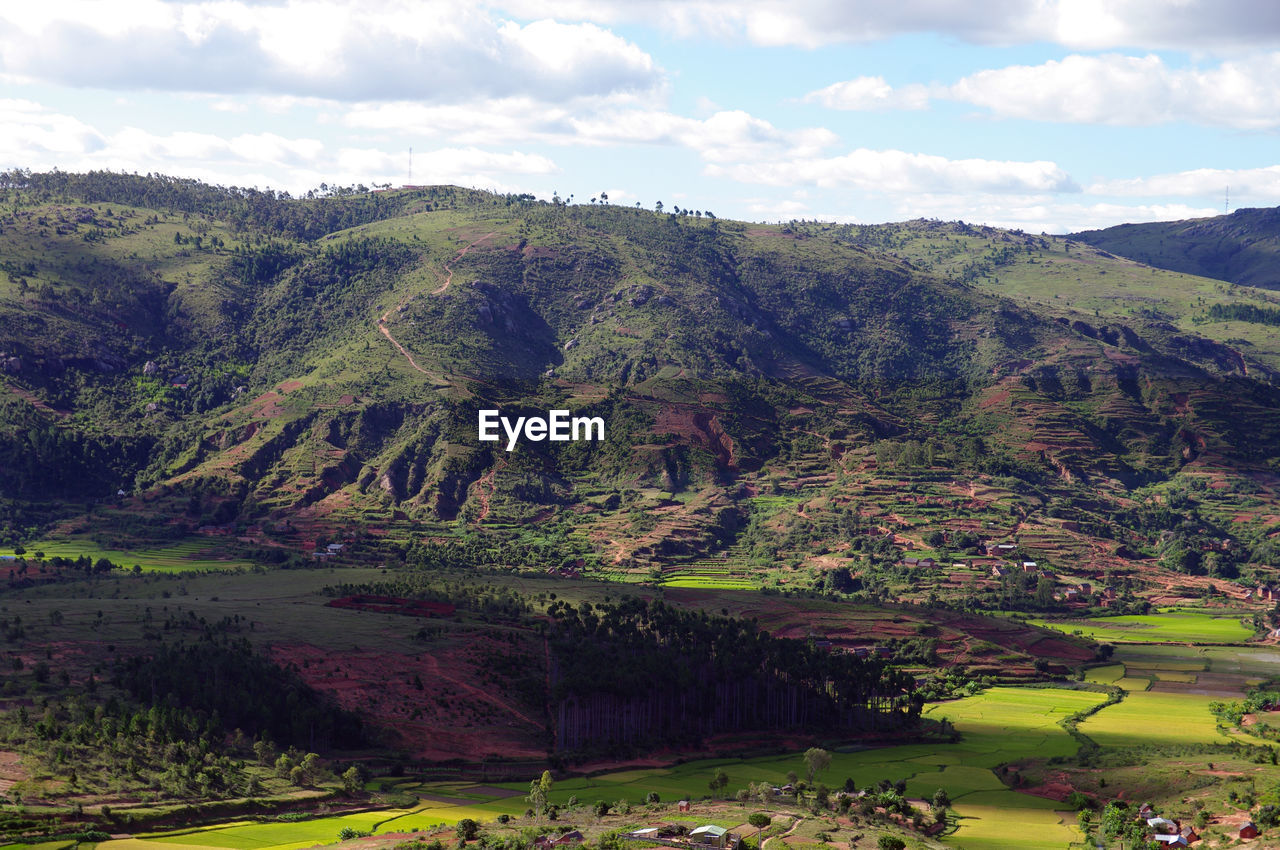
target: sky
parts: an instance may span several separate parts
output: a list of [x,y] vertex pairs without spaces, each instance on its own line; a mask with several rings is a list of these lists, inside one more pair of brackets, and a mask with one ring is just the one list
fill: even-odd
[[343,2],[339,0],[45,0],[0,4],[0,168],[153,172],[300,193],[321,185],[444,184],[631,205],[677,207],[752,221],[820,220],[867,223],[934,217],[1058,234],[1128,222],[1211,216],[1228,209],[1280,205],[1280,2],[1255,0],[548,0]]

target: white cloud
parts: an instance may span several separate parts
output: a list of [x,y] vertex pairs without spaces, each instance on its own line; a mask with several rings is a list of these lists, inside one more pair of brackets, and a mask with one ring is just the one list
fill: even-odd
[[1180,121],[1249,129],[1280,127],[1280,89],[1274,84],[1280,73],[1280,53],[1269,53],[1203,70],[1170,68],[1156,55],[1139,57],[1117,55],[1089,56],[1076,55],[1034,66],[1013,66],[974,73],[946,89],[946,97],[988,109],[999,116],[1063,122],[1123,125],[1146,125]]
[[929,32],[981,44],[1053,43],[1077,49],[1107,49],[1123,47],[1209,49],[1248,46],[1280,46],[1280,5],[1258,0],[989,0],[983,3],[957,3],[950,0],[652,0],[499,0],[501,7],[526,18],[544,16],[601,23],[654,25],[685,38],[706,37],[744,41],[759,45],[814,47],[833,44],[870,42],[904,34]]
[[837,83],[809,93],[802,99],[807,102],[816,102],[833,109],[850,110],[899,109],[917,110],[928,107],[929,91],[924,85],[912,84],[896,89],[891,86],[880,76],[864,76]]
[[1063,202],[1062,197],[1045,194],[1005,195],[983,194],[963,196],[924,193],[919,195],[898,199],[892,207],[892,219],[935,218],[946,220],[955,220],[1038,233],[1060,234],[1107,227],[1124,223],[1176,220],[1212,216],[1216,211],[1210,208],[1164,203],[1126,205],[1107,201],[1083,202]]
[[1139,126],[1181,122],[1246,129],[1272,129],[1280,126],[1280,89],[1273,83],[1280,75],[1280,53],[1272,52],[1221,63],[1208,68],[1173,68],[1155,54],[1140,57],[1114,54],[1096,56],[1074,55],[1033,66],[1019,65],[978,71],[950,85],[912,83],[895,89],[881,77],[859,77],[807,93],[802,100],[841,110],[924,109],[931,99],[945,99],[981,107],[1000,117],[1068,123]]
[[[56,113],[28,100],[0,100],[0,167],[57,168],[76,171],[99,169],[179,174],[226,185],[270,186],[295,192],[304,191],[325,182],[340,184],[402,182],[406,167],[403,155],[372,148],[347,147],[334,150],[314,138],[288,138],[272,133],[242,134],[230,137],[194,132],[155,133],[131,126],[107,135],[69,116]],[[414,182],[449,183],[505,190],[511,189],[511,179],[558,172],[555,162],[543,156],[519,151],[498,152],[469,147],[445,147],[414,152]]]
[[311,96],[344,100],[413,99],[437,103],[462,103],[473,97],[535,96],[550,102],[585,95],[650,91],[662,85],[662,74],[650,56],[634,44],[594,24],[538,20],[525,24],[497,18],[481,7],[458,0],[390,0],[374,4],[334,0],[291,0],[260,6],[244,0],[144,0],[110,4],[81,0],[48,0],[39,4],[6,4],[0,11],[0,73],[75,86]]
[[57,164],[58,158],[70,154],[94,153],[106,147],[106,139],[93,128],[73,117],[48,112],[31,100],[0,100],[0,156],[11,165],[19,166],[28,165],[31,159]]
[[728,166],[709,164],[705,170],[709,175],[727,177],[743,182],[785,187],[809,184],[826,189],[848,187],[880,194],[952,193],[1079,192],[1079,186],[1055,163],[1044,161],[1003,161],[979,159],[949,159],[941,156],[892,150],[857,149],[841,156],[736,163]]
[[354,129],[393,131],[429,138],[444,137],[463,144],[503,144],[521,142],[538,142],[561,145],[669,145],[690,148],[708,162],[737,162],[775,156],[810,157],[839,142],[835,134],[823,128],[783,129],[741,110],[719,111],[705,118],[688,117],[661,110],[617,105],[617,99],[588,99],[563,107],[545,105],[527,97],[476,102],[465,106],[429,106],[408,102],[356,104],[343,116],[343,123]]
[[1127,197],[1218,197],[1229,185],[1232,198],[1241,201],[1264,201],[1272,204],[1280,195],[1280,165],[1249,169],[1212,169],[1206,168],[1153,176],[1099,181],[1089,186],[1087,191],[1094,194]]

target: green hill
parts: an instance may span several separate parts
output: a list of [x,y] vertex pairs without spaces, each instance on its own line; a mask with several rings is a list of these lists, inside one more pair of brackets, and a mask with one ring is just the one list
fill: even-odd
[[1157,267],[1267,289],[1280,289],[1280,267],[1276,264],[1280,254],[1280,208],[1251,208],[1238,210],[1228,215],[1181,221],[1121,225],[1110,228],[1074,234],[1072,238],[1095,246],[1109,252]]
[[[363,535],[369,560],[405,556],[426,541],[498,540],[483,557],[555,568],[587,555],[588,566],[631,581],[736,545],[761,576],[791,558],[823,574],[833,544],[850,557],[848,523],[914,535],[992,533],[1011,517],[1047,528],[1062,521],[1090,530],[1071,544],[1045,532],[1078,565],[1122,544],[1155,552],[1182,522],[1145,515],[1176,492],[1191,501],[1179,539],[1237,538],[1231,570],[1264,558],[1280,443],[1275,341],[1239,342],[1199,318],[1214,304],[1256,303],[1209,281],[1155,271],[1067,241],[928,221],[874,228],[759,225],[605,205],[571,206],[447,187],[297,198],[155,177],[16,173],[0,180],[0,347],[6,392],[0,405],[0,483],[8,539],[80,534],[122,549],[203,533],[225,534],[258,551],[302,551],[320,540]],[[523,442],[514,452],[477,439],[477,411],[487,407],[515,417],[560,408],[606,421],[601,442]],[[972,494],[965,510],[929,511],[929,496],[894,505],[902,487]],[[1251,520],[1221,524],[1249,508]]]

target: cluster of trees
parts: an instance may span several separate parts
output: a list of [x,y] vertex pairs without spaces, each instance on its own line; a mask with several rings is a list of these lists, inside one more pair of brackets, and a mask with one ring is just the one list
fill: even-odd
[[323,588],[322,593],[331,597],[342,597],[356,595],[386,596],[452,604],[460,610],[467,610],[493,619],[520,620],[533,613],[534,608],[529,599],[517,591],[499,584],[484,584],[461,581],[452,581],[435,576],[409,572],[394,580],[368,583],[344,583]]
[[7,495],[39,499],[99,496],[115,492],[122,482],[130,481],[134,470],[146,462],[155,439],[143,434],[113,435],[62,427],[45,418],[33,406],[8,396],[0,401],[0,491]]
[[1216,303],[1212,305],[1207,312],[1207,318],[1212,321],[1242,321],[1261,324],[1274,325],[1280,325],[1280,309],[1274,308],[1260,307],[1250,304],[1233,303],[1229,304]]
[[135,699],[150,705],[170,705],[190,712],[215,728],[234,729],[312,751],[338,747],[357,747],[367,740],[359,717],[336,706],[306,685],[295,671],[282,668],[255,651],[248,641],[207,631],[196,643],[157,646],[150,654],[121,661],[115,672],[114,681]]
[[317,239],[329,233],[400,215],[424,200],[433,207],[454,205],[463,196],[473,203],[479,194],[451,187],[433,187],[413,193],[373,194],[364,186],[340,187],[323,185],[297,200],[287,192],[249,188],[212,186],[195,179],[98,171],[79,174],[57,171],[42,173],[19,169],[0,172],[0,190],[6,191],[6,200],[15,193],[36,202],[61,201],[96,203],[110,202],[174,213],[200,214],[229,222],[235,230],[251,228],[299,239]]
[[[97,695],[98,686],[92,676],[82,692],[69,695],[40,696],[31,708],[21,705],[0,715],[0,737],[6,746],[23,752],[55,776],[65,777],[71,791],[155,789],[173,796],[215,798],[255,793],[257,780],[245,772],[243,762],[229,753],[223,745],[226,732],[215,720],[191,710],[162,702],[150,706],[112,696],[102,701]],[[33,680],[41,682],[41,669],[32,669]],[[47,682],[48,665],[44,665],[44,677]]]
[[916,722],[921,707],[912,678],[875,660],[828,652],[799,641],[773,638],[749,621],[677,609],[660,602],[631,599],[604,605],[554,603],[547,609],[551,620],[552,692],[559,750],[612,747],[623,750],[640,743],[697,741],[706,735],[741,730],[821,729],[845,732],[899,726]]

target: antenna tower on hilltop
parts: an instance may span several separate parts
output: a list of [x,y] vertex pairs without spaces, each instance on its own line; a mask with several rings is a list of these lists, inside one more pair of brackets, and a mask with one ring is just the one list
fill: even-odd
[[407,182],[411,184],[412,182],[412,147],[410,146],[408,150],[408,175]]
[[1228,214],[1229,202],[1229,185],[1227,185],[1225,190],[1224,197],[1224,215]]

